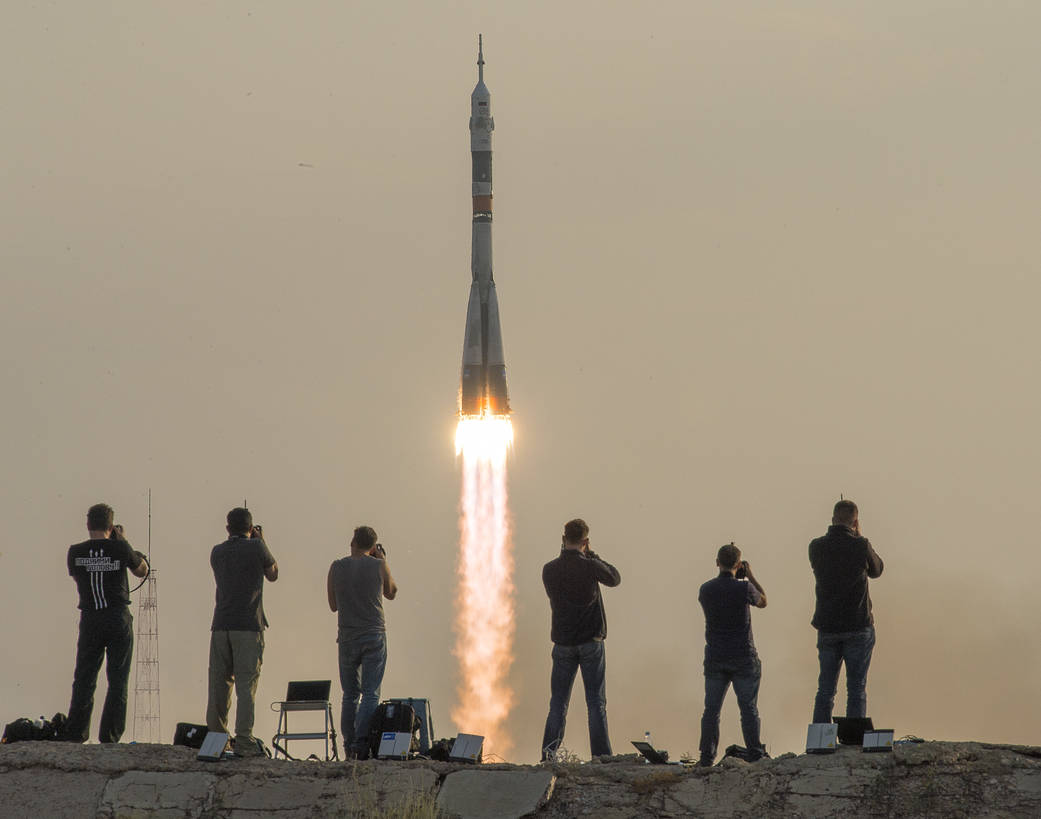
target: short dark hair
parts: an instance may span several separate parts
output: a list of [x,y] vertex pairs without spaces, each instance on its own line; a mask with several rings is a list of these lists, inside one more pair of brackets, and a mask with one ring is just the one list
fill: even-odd
[[842,499],[834,505],[833,518],[841,524],[851,524],[858,518],[858,506],[851,500]]
[[568,543],[575,544],[581,543],[588,535],[589,531],[589,527],[584,520],[576,518],[567,522],[564,528],[564,538]]
[[103,503],[92,505],[88,510],[87,515],[87,527],[89,531],[104,531],[112,529],[114,521],[114,511],[112,507]]
[[373,528],[368,526],[360,526],[355,528],[353,535],[352,543],[363,550],[368,551],[377,543],[377,534]]
[[731,569],[737,566],[741,558],[741,550],[732,542],[721,547],[718,552],[717,557],[720,566],[725,569]]
[[252,529],[253,525],[252,513],[246,508],[242,507],[236,507],[228,512],[227,517],[227,527],[230,534],[246,534]]

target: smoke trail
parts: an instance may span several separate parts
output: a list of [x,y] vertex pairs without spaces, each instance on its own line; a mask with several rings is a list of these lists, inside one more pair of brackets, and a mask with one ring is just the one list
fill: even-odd
[[513,692],[508,683],[514,633],[513,572],[507,501],[507,454],[512,442],[512,424],[507,417],[462,418],[457,428],[456,449],[462,456],[459,581],[461,601],[456,622],[457,640],[454,652],[460,666],[459,702],[453,712],[453,719],[460,731],[484,735],[484,751],[506,759],[513,745],[505,724],[513,703]]

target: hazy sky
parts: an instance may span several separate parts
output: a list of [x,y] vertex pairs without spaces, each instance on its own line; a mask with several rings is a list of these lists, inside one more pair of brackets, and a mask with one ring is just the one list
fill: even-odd
[[[459,477],[452,441],[470,257],[469,95],[476,80],[476,33],[482,31],[496,122],[494,251],[516,433],[510,476],[517,586],[515,762],[536,760],[549,697],[549,610],[539,577],[571,516],[588,520],[594,548],[621,570],[623,585],[607,592],[609,724],[616,753],[647,731],[674,756],[697,749],[702,697],[703,617],[695,597],[721,543],[736,539],[768,592],[770,607],[752,616],[764,668],[760,702],[764,738],[772,754],[802,748],[818,676],[807,541],[824,532],[840,492],[860,503],[863,527],[887,565],[873,587],[878,641],[867,690],[875,724],[929,738],[1038,743],[1041,677],[1035,526],[1041,456],[1038,344],[1041,95],[1035,2],[772,3],[40,3],[9,8],[1,35],[0,374],[3,390],[0,721],[68,710],[78,616],[64,558],[92,502],[111,502],[135,547],[145,548],[147,488],[153,489],[153,563],[159,571],[163,740],[179,721],[203,721],[213,581],[207,560],[229,509],[247,498],[282,569],[264,595],[270,623],[255,733],[269,739],[277,721],[267,708],[291,678],[336,678],[335,617],[325,605],[324,577],[358,523],[376,527],[402,591],[387,607],[390,655],[383,695],[430,697],[438,736],[455,735],[453,634]],[[565,746],[587,756],[585,707],[578,684]],[[733,695],[724,707],[722,744],[741,741]]]

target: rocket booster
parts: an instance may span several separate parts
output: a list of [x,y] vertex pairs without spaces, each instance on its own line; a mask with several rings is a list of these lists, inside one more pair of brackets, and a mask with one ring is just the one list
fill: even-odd
[[495,284],[492,271],[492,132],[495,124],[491,114],[491,96],[484,82],[483,43],[479,35],[478,81],[471,95],[471,114],[469,124],[472,161],[472,281],[466,318],[462,358],[459,412],[461,416],[506,415],[510,413],[506,380],[504,352]]

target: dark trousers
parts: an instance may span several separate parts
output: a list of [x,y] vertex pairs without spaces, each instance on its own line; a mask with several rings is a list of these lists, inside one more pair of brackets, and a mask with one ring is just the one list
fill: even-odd
[[573,685],[577,672],[581,668],[587,708],[591,752],[592,756],[612,755],[608,732],[606,706],[606,670],[605,647],[603,641],[591,641],[577,646],[565,646],[555,644],[552,653],[551,700],[542,743],[542,759],[552,759],[563,740],[567,713]]
[[103,659],[107,656],[106,673],[108,686],[100,723],[99,740],[103,743],[119,742],[125,729],[129,676],[132,660],[133,638],[133,617],[128,608],[121,606],[97,611],[82,611],[81,616],[72,694],[65,734],[66,740],[83,743],[88,739],[97,679]]
[[705,705],[701,725],[700,755],[702,763],[711,764],[715,757],[719,740],[719,724],[722,705],[728,688],[733,684],[740,711],[743,737],[751,758],[760,757],[764,751],[760,738],[760,720],[757,708],[757,700],[761,677],[761,663],[757,656],[745,659],[730,661],[705,661],[704,667],[705,679]]
[[875,631],[873,625],[861,630],[837,633],[819,632],[817,642],[820,670],[818,688],[815,700],[813,723],[830,723],[840,668],[844,662],[846,670],[847,696],[846,717],[866,717],[866,681],[875,643]]

